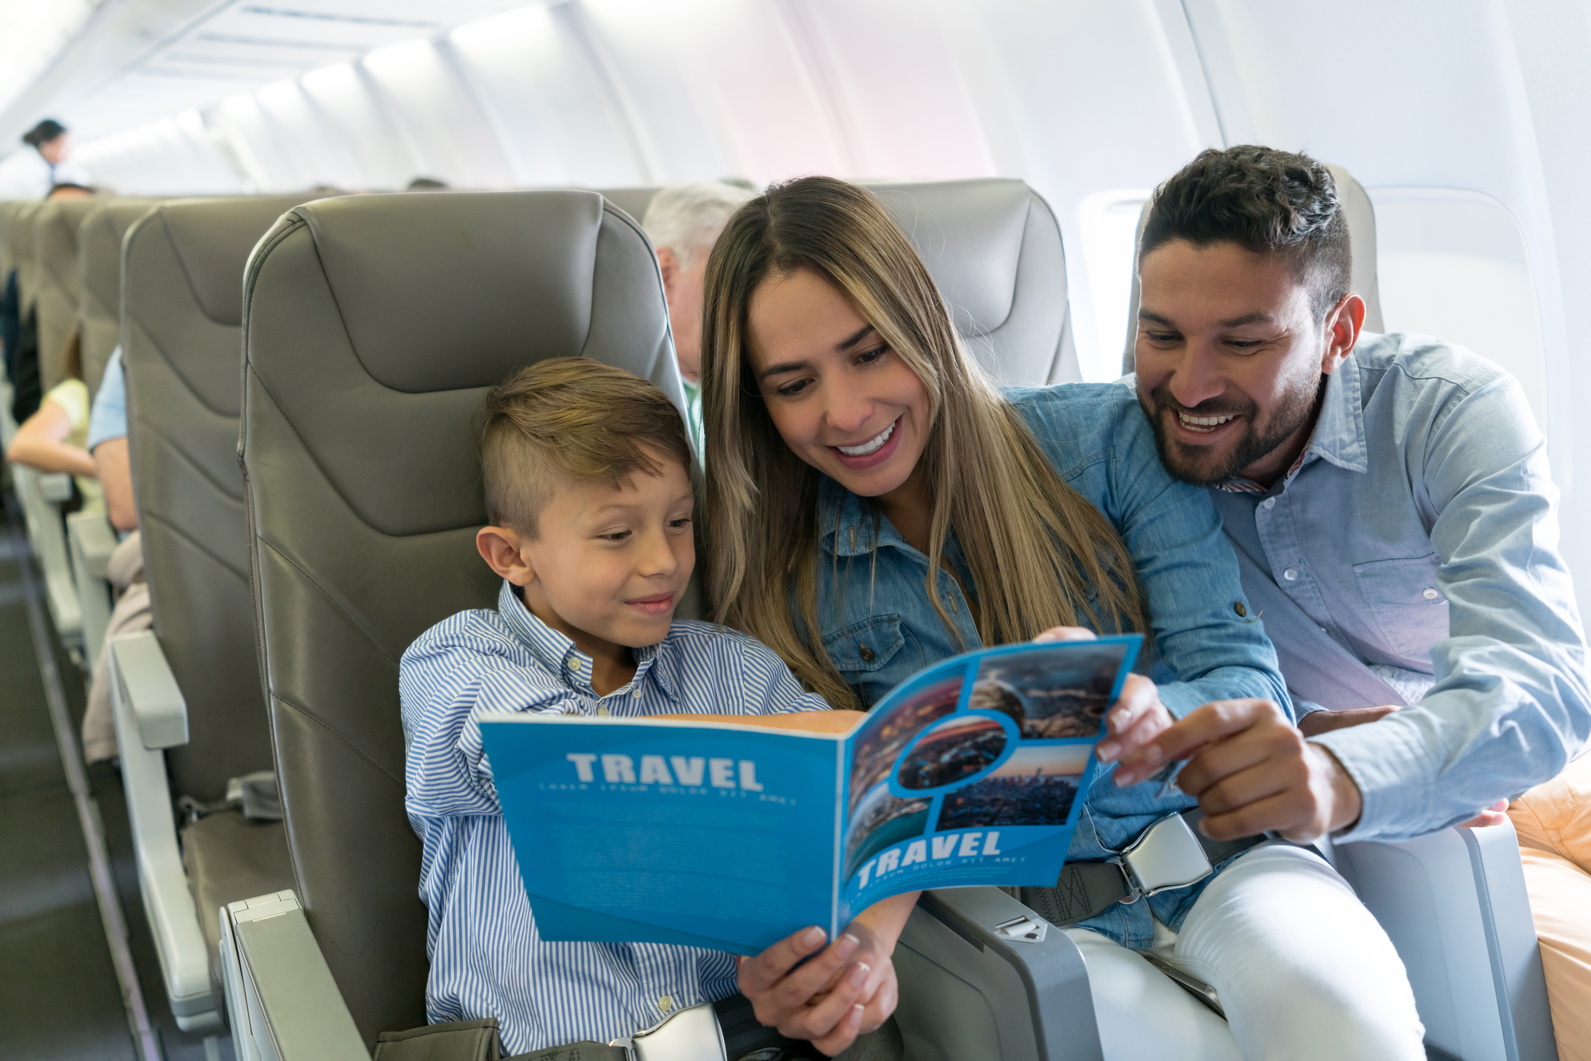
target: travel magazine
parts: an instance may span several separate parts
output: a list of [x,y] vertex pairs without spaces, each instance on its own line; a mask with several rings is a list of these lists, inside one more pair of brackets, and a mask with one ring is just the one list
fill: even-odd
[[717,722],[504,714],[481,720],[483,739],[525,886],[542,939],[675,943],[753,955],[803,926],[817,924],[834,938],[859,911],[890,895],[925,888],[970,885],[1050,885],[1058,878],[1095,765],[1093,754],[1106,708],[1115,700],[1141,646],[1138,634],[1087,641],[1026,643],[967,653],[926,668],[896,688],[847,734],[823,734]]

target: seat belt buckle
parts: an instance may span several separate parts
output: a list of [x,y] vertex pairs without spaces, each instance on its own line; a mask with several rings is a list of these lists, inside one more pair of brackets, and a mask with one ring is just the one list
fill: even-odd
[[655,1025],[630,1037],[612,1040],[608,1045],[624,1049],[627,1061],[728,1061],[727,1052],[718,1018],[711,1004],[705,1003],[676,1012]]
[[1166,890],[1189,886],[1211,875],[1213,867],[1199,839],[1181,813],[1171,813],[1158,820],[1110,861],[1122,870],[1130,894],[1119,901],[1128,904]]

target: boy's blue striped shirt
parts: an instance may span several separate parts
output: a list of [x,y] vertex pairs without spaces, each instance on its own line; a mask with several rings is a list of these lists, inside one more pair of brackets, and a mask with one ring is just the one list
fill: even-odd
[[512,851],[477,723],[484,714],[525,711],[630,717],[670,713],[767,714],[828,709],[823,700],[807,692],[775,653],[750,637],[707,623],[678,621],[659,645],[634,650],[638,670],[631,684],[600,698],[590,685],[591,659],[532,614],[505,581],[496,610],[463,611],[428,630],[404,653],[399,672],[406,755],[406,809],[424,848],[419,894],[429,910],[427,1010],[431,1022],[497,1016],[506,1053],[520,1053],[583,1040],[607,1041],[651,1026],[675,1010],[735,993],[736,961],[727,953],[669,945],[550,942],[540,941]]

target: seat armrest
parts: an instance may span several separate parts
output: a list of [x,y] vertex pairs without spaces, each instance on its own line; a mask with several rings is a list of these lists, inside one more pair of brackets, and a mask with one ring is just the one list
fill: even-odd
[[96,579],[106,579],[108,575],[108,563],[117,543],[116,533],[103,512],[77,512],[67,518],[68,532],[71,541],[77,551],[75,556],[82,560],[87,574]]
[[904,928],[893,958],[901,988],[896,1013],[909,1056],[930,1061],[1102,1061],[1103,1056],[1085,959],[1071,939],[1006,892],[994,887],[966,887],[925,892]]
[[1506,820],[1500,825],[1474,829],[1455,827],[1399,844],[1369,841],[1336,845],[1336,864],[1392,940],[1408,972],[1429,1044],[1465,1061],[1497,1058],[1512,1061],[1552,1061],[1558,1057],[1539,952],[1514,827]]
[[40,473],[37,480],[40,493],[44,500],[57,504],[71,501],[73,486],[71,478],[67,473]]
[[138,732],[144,747],[154,750],[185,745],[189,738],[185,701],[155,634],[151,630],[115,637],[109,644],[114,657],[117,681],[136,722]]
[[369,1061],[370,1054],[343,1000],[293,891],[288,890],[230,904],[221,911],[221,959],[236,1061]]

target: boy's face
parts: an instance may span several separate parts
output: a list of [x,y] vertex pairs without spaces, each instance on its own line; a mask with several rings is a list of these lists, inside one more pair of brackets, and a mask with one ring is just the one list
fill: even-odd
[[[620,490],[599,482],[562,484],[540,514],[535,538],[500,527],[483,529],[477,539],[484,557],[503,577],[524,588],[525,603],[539,619],[573,639],[581,650],[594,657],[615,655],[626,649],[656,644],[664,638],[695,565],[691,519],[694,501],[686,468],[673,458],[649,451],[661,469],[661,475],[637,474]],[[504,542],[490,549],[485,538],[494,534]]]

